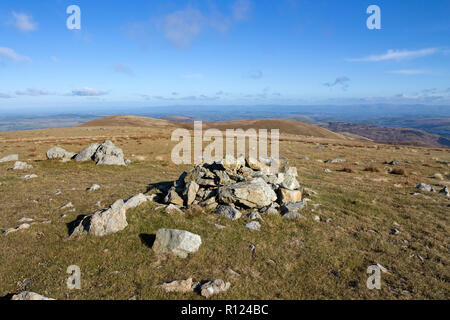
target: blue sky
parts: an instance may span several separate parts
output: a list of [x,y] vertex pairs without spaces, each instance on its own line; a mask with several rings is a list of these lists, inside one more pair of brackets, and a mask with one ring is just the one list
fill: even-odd
[[[0,110],[53,108],[57,111],[97,107],[132,107],[176,105],[234,105],[277,104],[281,105],[386,103],[397,104],[431,104],[450,105],[450,0],[333,1],[309,0],[150,1],[94,0],[75,1],[55,0],[1,0],[0,5]],[[381,30],[369,30],[366,25],[368,5],[377,4],[381,10]],[[78,5],[81,10],[81,30],[69,30],[66,26],[68,5]]]

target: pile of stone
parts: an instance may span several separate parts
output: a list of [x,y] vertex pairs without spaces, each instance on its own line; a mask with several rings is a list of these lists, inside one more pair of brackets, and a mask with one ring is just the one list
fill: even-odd
[[124,160],[124,155],[123,150],[113,144],[113,141],[107,140],[100,144],[92,144],[83,149],[82,151],[77,154],[69,152],[59,147],[54,147],[50,148],[47,152],[47,159],[59,159],[62,161],[67,161],[74,160],[78,162],[94,161],[98,165],[124,165],[128,162]]
[[169,205],[187,208],[198,206],[212,210],[233,220],[240,218],[241,214],[239,210],[251,209],[264,213],[281,213],[288,218],[298,218],[297,211],[303,207],[301,186],[297,180],[297,168],[289,166],[287,162],[280,161],[270,158],[258,160],[241,156],[235,158],[228,154],[222,161],[197,165],[190,172],[185,172],[168,188],[164,192],[164,202]]

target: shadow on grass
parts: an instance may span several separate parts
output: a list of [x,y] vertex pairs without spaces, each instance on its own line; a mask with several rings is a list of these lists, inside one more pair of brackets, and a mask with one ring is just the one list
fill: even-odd
[[154,183],[147,186],[147,188],[146,193],[156,190],[160,191],[164,193],[167,193],[174,183],[174,181],[166,181],[164,182]]
[[144,244],[146,247],[151,248],[152,248],[156,238],[156,235],[144,234],[140,234],[139,237],[143,245]]
[[69,238],[71,236],[74,230],[86,216],[87,215],[79,215],[74,221],[66,223],[67,230]]
[[15,294],[13,293],[8,293],[7,295],[0,297],[0,301],[2,301],[11,300],[12,298]]

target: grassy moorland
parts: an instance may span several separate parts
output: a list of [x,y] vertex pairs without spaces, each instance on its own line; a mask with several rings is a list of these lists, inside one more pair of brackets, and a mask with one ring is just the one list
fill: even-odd
[[[191,166],[175,166],[169,158],[174,143],[170,141],[171,127],[107,127],[105,122],[101,127],[84,127],[0,133],[0,157],[17,152],[21,160],[34,165],[33,169],[25,171],[8,170],[14,163],[0,163],[0,230],[18,226],[21,218],[31,218],[38,222],[28,229],[0,237],[0,297],[26,289],[57,299],[128,299],[134,295],[139,299],[204,299],[195,293],[167,293],[154,286],[163,282],[193,277],[195,281],[221,278],[231,282],[231,289],[213,299],[448,299],[450,295],[449,215],[450,200],[442,194],[418,191],[415,186],[424,181],[438,189],[450,184],[450,167],[437,161],[450,161],[450,149],[383,145],[341,137],[307,137],[290,133],[281,139],[280,152],[299,172],[299,182],[306,190],[311,201],[302,213],[307,220],[286,221],[279,216],[265,216],[260,233],[246,228],[247,217],[232,221],[208,212],[190,211],[184,216],[165,214],[158,204],[149,202],[127,212],[128,227],[120,232],[103,237],[85,237],[68,241],[68,224],[82,214],[88,214],[134,194],[147,192],[152,184],[174,180]],[[126,167],[97,166],[93,163],[62,162],[45,160],[45,152],[55,144],[75,153],[91,143],[110,139],[124,150],[125,156],[133,162]],[[154,253],[151,248],[153,236],[159,228],[171,228],[187,230],[200,235],[202,239],[200,250],[185,259]],[[379,262],[389,273],[382,273],[382,290],[370,290],[366,288],[367,267]],[[82,273],[82,290],[68,290],[66,284],[68,265],[79,265]],[[322,161],[338,157],[346,159],[346,163],[326,164]],[[388,173],[391,160],[398,160],[397,174]],[[94,192],[85,192],[94,182],[102,188]],[[37,178],[24,181],[23,175],[35,173]],[[75,208],[59,209],[71,201]],[[250,249],[249,242],[256,247],[255,256]],[[392,227],[402,232],[397,235],[391,233]],[[226,229],[216,229],[215,224],[225,225]],[[229,273],[233,269],[239,276]]]

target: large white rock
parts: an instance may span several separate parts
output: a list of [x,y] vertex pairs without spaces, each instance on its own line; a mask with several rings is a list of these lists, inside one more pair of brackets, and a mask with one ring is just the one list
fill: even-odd
[[99,144],[91,144],[85,148],[79,153],[77,155],[74,159],[78,162],[82,162],[89,161],[93,160],[93,157],[95,153],[99,146]]
[[126,207],[123,200],[117,200],[111,207],[98,211],[94,213],[83,218],[75,228],[71,234],[70,237],[78,236],[83,234],[87,234],[97,236],[104,236],[108,234],[117,232],[122,230],[126,228],[128,224],[126,218]]
[[256,178],[254,179],[219,188],[218,197],[221,203],[241,205],[252,208],[262,208],[268,206],[273,202],[277,200],[277,196],[270,186],[261,178]]
[[170,229],[159,229],[157,232],[155,241],[152,248],[155,252],[162,253],[170,253],[182,258],[186,258],[189,253],[197,252],[202,242],[200,236],[187,231],[182,230]]
[[126,210],[131,209],[137,207],[146,202],[147,202],[147,198],[144,194],[140,193],[125,200],[125,206]]
[[71,153],[62,148],[55,146],[48,150],[46,154],[48,160],[49,159],[69,159],[73,158],[75,154],[73,153]]
[[94,155],[94,160],[97,165],[125,165],[124,154],[122,150],[114,145],[110,140],[106,140],[99,146]]

